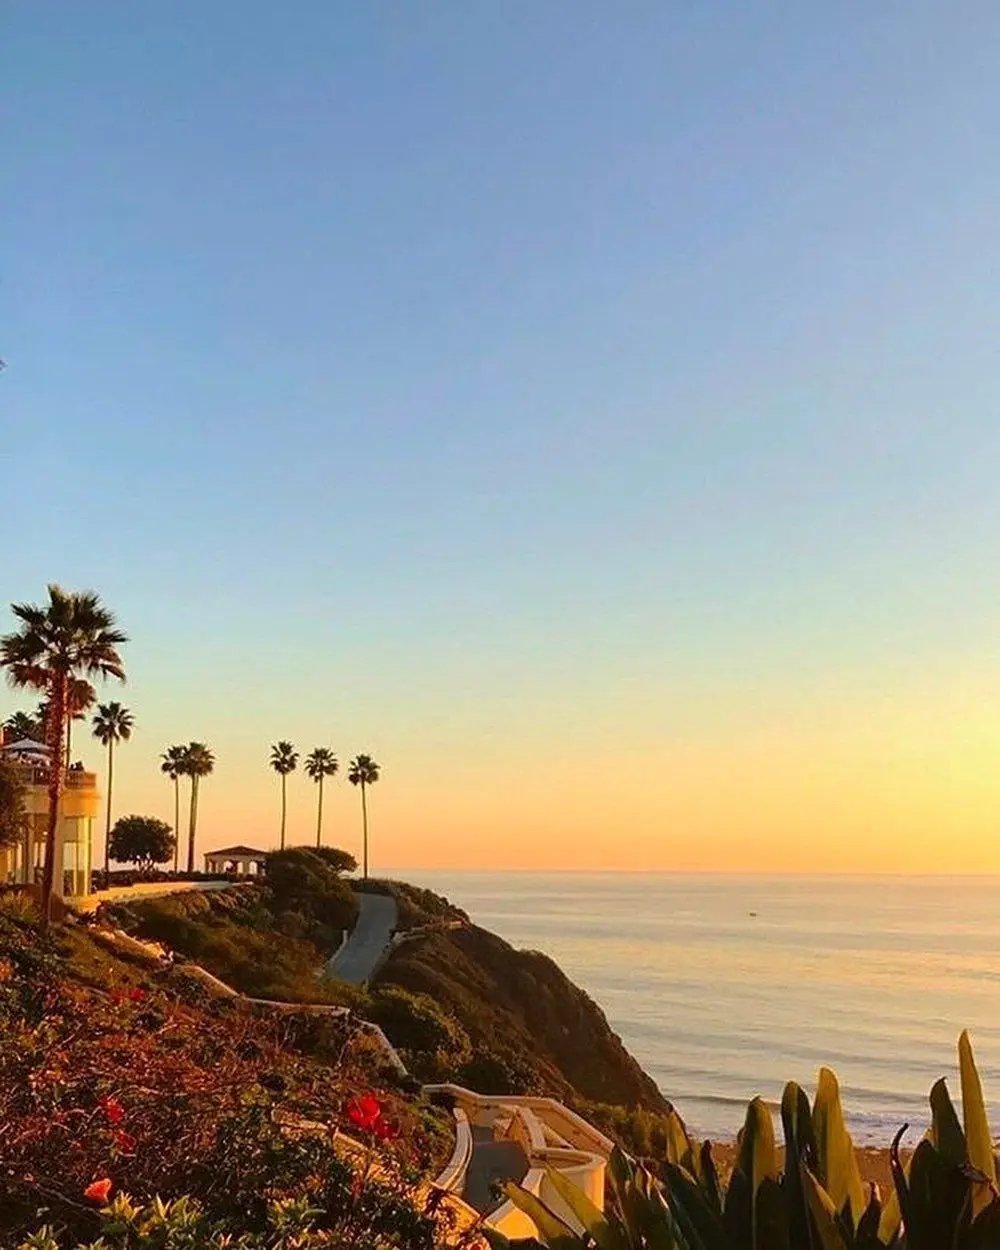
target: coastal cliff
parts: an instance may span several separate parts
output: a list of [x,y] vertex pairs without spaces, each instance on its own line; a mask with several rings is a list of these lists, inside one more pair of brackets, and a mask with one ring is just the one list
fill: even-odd
[[394,895],[399,911],[400,938],[368,987],[357,989],[314,975],[329,952],[330,926],[316,921],[319,910],[311,899],[297,900],[293,909],[264,885],[242,885],[231,891],[150,899],[114,906],[114,920],[138,935],[162,941],[245,993],[265,997],[341,1002],[381,1027],[418,1081],[456,1081],[486,1093],[532,1093],[552,1095],[583,1111],[636,1146],[642,1145],[669,1104],[610,1026],[601,1008],[544,953],[516,949],[494,933],[471,924],[463,911],[438,895],[399,882],[370,882],[364,888]]
[[[392,987],[428,997],[457,1022],[469,1040],[471,1054],[458,1075],[485,1092],[531,1092],[666,1112],[667,1101],[611,1028],[602,1010],[584,991],[570,981],[554,961],[541,952],[518,950],[488,930],[471,925],[459,929],[431,932],[397,948],[379,973],[372,988],[373,999]],[[432,1060],[428,1076],[443,1080],[446,1074]]]

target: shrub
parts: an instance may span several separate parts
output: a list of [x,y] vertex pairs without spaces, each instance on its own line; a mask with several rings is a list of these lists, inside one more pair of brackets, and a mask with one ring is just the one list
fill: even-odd
[[[350,1028],[338,1019],[256,1014],[226,1000],[213,1000],[209,1011],[188,1005],[153,987],[136,985],[134,970],[102,953],[104,976],[120,978],[102,990],[66,979],[59,945],[97,947],[85,931],[43,940],[34,926],[0,916],[0,1246],[13,1246],[40,1222],[35,1214],[42,1206],[61,1246],[105,1234],[111,1245],[145,1245],[137,1234],[121,1241],[113,1216],[99,1230],[96,1205],[84,1197],[92,1182],[105,1178],[140,1204],[152,1203],[156,1195],[187,1195],[203,1214],[206,1227],[260,1246],[275,1204],[306,1202],[316,1231],[335,1244],[429,1250],[433,1227],[416,1204],[415,1177],[446,1154],[418,1112],[397,1098],[384,1094],[385,1118],[400,1130],[400,1140],[373,1153],[377,1166],[359,1168],[337,1151],[330,1129],[355,1131],[343,1111],[351,1094],[371,1083],[373,1067],[367,1050],[356,1045]],[[150,1246],[188,1246],[179,1235],[175,1241],[149,1241]]]
[[353,892],[326,856],[314,849],[300,847],[272,853],[267,857],[266,882],[273,897],[275,911],[294,911],[332,931],[352,928],[356,922],[358,909]]
[[[904,1167],[899,1151],[905,1124],[890,1148],[894,1190],[884,1202],[874,1185],[865,1193],[850,1136],[845,1129],[836,1076],[827,1069],[821,1070],[813,1107],[796,1083],[786,1085],[781,1108],[786,1158],[782,1172],[770,1112],[758,1097],[749,1104],[732,1175],[724,1186],[709,1143],[694,1142],[679,1116],[673,1111],[657,1176],[616,1149],[608,1164],[610,1200],[603,1215],[561,1173],[549,1171],[548,1182],[585,1231],[581,1233],[535,1195],[514,1184],[505,1188],[512,1201],[534,1220],[544,1244],[554,1250],[597,1246],[631,1250],[654,1246],[661,1250],[832,1250],[993,1250],[1000,1245],[1000,1197],[996,1182],[997,1168],[978,1075],[967,1035],[958,1040],[964,1123],[960,1122],[943,1079],[931,1089],[932,1128]],[[513,1243],[486,1230],[494,1250],[509,1250],[510,1245],[538,1246],[534,1240]]]
[[434,1065],[435,1076],[441,1067],[456,1069],[471,1057],[472,1050],[468,1035],[458,1022],[427,995],[389,986],[378,990],[371,997],[370,1018],[381,1027],[395,1047],[406,1052],[407,1059],[429,1059]]

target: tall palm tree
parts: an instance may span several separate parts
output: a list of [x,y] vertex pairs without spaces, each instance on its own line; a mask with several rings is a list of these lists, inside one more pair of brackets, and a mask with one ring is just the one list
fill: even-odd
[[174,873],[178,873],[179,867],[179,779],[183,772],[183,766],[186,750],[183,745],[175,745],[168,748],[161,756],[161,771],[173,782],[175,806],[174,819]]
[[281,811],[280,848],[284,850],[285,844],[286,818],[286,783],[287,775],[294,771],[298,762],[298,754],[292,744],[286,740],[281,740],[271,747],[270,765],[281,778]]
[[368,827],[366,797],[366,787],[374,784],[379,780],[380,772],[380,767],[368,754],[360,754],[350,763],[348,777],[352,785],[360,786],[361,792],[363,819],[363,875],[366,880],[368,876]]
[[73,720],[83,719],[95,702],[97,697],[94,687],[88,682],[84,680],[75,680],[70,683],[69,704],[69,712],[66,722],[66,758],[67,766],[71,761],[71,741]]
[[323,786],[325,778],[334,776],[338,772],[339,764],[337,758],[330,748],[323,747],[316,747],[306,758],[304,766],[307,775],[318,784],[318,805],[316,843],[318,848],[321,844],[321,840],[323,809]]
[[183,748],[183,756],[179,772],[191,779],[187,867],[189,873],[194,872],[194,853],[197,818],[197,811],[200,779],[212,773],[214,769],[215,760],[211,749],[204,743],[193,741]]
[[124,742],[130,739],[134,723],[132,713],[115,700],[98,706],[92,725],[94,735],[108,750],[108,769],[107,792],[106,827],[104,863],[105,881],[109,872],[109,857],[112,805],[113,771],[114,746],[116,742]]
[[13,603],[12,611],[19,624],[17,631],[0,637],[0,666],[6,668],[9,682],[16,687],[44,692],[50,705],[45,727],[49,752],[48,801],[49,805],[41,899],[43,925],[49,924],[55,875],[56,841],[65,776],[64,741],[66,721],[71,709],[71,682],[92,677],[125,679],[124,668],[118,647],[128,640],[109,611],[94,592],[69,592],[54,584],[49,584],[47,604]]

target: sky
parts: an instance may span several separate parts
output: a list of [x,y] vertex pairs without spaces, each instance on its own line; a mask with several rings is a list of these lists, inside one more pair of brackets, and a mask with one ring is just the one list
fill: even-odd
[[[115,812],[172,816],[172,793],[157,764],[168,743],[204,739],[219,761],[200,791],[199,848],[277,840],[279,781],[266,765],[271,741],[373,754],[384,770],[370,801],[373,868],[976,872],[1000,870],[1000,145],[1000,10],[990,3],[842,5],[532,2],[412,4],[11,0],[0,15],[0,103],[4,133],[0,237],[0,468],[6,534],[0,566],[0,632],[14,625],[4,603],[43,598],[46,582],[97,589],[128,633],[126,688],[101,690],[132,708],[137,731],[116,759]],[[359,794],[340,776],[327,790],[325,838],[358,852]],[[289,779],[291,841],[313,837],[316,789],[300,771]],[[82,758],[98,769],[102,751],[78,729]],[[25,704],[4,689],[0,714]]]

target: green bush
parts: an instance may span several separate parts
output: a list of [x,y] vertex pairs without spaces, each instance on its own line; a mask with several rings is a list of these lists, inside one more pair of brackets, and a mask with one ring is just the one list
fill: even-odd
[[471,1058],[472,1050],[468,1036],[459,1023],[427,995],[389,986],[377,990],[371,997],[370,1018],[382,1028],[395,1047],[406,1052],[407,1058],[426,1055],[438,1068],[442,1065],[455,1069]]
[[357,920],[358,906],[352,888],[339,876],[342,869],[337,866],[346,853],[336,852],[334,848],[318,849],[300,847],[272,853],[267,857],[266,882],[273,899],[273,909],[277,912],[294,911],[323,926],[330,932],[353,928]]

